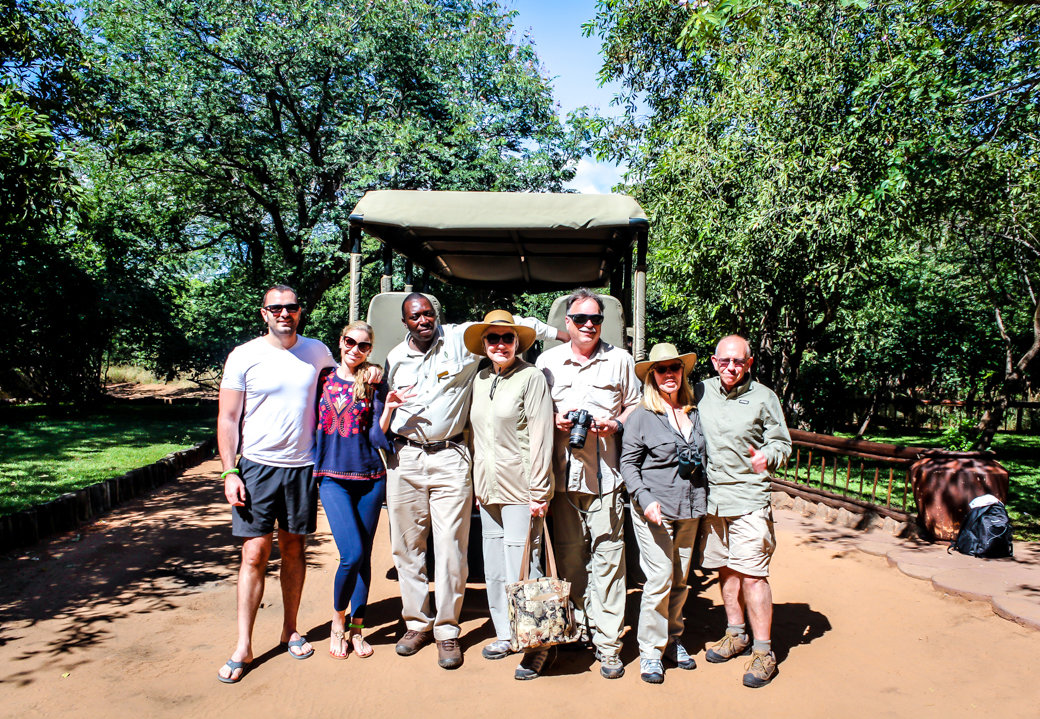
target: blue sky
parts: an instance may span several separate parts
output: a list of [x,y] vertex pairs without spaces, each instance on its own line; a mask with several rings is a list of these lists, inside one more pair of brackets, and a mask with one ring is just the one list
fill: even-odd
[[[617,110],[609,104],[618,87],[599,87],[596,76],[600,66],[600,42],[597,37],[587,38],[582,35],[581,25],[594,17],[596,0],[503,0],[503,6],[519,12],[514,21],[517,33],[529,35],[545,68],[550,76],[562,117],[575,108],[585,105],[598,109],[603,114],[616,114]],[[567,187],[586,193],[606,193],[620,180],[620,170],[611,163],[598,163],[588,156],[579,163],[577,176]]]

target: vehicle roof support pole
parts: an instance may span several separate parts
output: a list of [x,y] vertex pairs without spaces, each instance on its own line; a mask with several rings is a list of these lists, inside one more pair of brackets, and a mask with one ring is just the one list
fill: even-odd
[[633,356],[636,361],[641,361],[645,359],[646,292],[646,281],[648,236],[647,232],[639,232],[637,236],[637,253],[635,269],[635,304],[633,321],[634,325],[633,350]]
[[350,267],[350,287],[349,322],[357,321],[359,314],[360,279],[361,259],[361,228],[352,225],[349,229],[349,238],[351,242]]
[[382,247],[382,260],[383,264],[382,275],[380,281],[380,293],[387,293],[393,291],[393,251],[389,245],[384,243]]
[[412,292],[414,288],[414,266],[412,260],[408,259],[405,263],[405,283],[404,292]]

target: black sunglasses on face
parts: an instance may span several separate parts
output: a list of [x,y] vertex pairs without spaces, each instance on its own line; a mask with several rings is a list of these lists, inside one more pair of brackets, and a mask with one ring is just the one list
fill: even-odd
[[516,336],[512,331],[500,334],[496,333],[489,333],[483,336],[488,345],[493,345],[501,343],[509,345],[514,343]]
[[591,321],[593,325],[597,326],[602,324],[604,320],[604,314],[568,314],[567,317],[576,325],[580,327]]
[[275,315],[280,315],[284,309],[291,314],[299,312],[301,308],[301,305],[297,303],[292,303],[288,304],[275,304],[264,306],[263,309]]
[[367,341],[358,342],[349,336],[343,336],[341,339],[347,349],[351,349],[356,346],[361,352],[368,353],[372,348],[372,343]]
[[659,374],[674,373],[678,373],[682,371],[684,365],[680,362],[676,362],[668,365],[654,365],[653,369],[655,373]]

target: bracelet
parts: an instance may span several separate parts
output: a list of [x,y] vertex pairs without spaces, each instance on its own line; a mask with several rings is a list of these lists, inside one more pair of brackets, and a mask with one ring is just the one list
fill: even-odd
[[239,468],[235,468],[229,469],[222,472],[220,476],[221,480],[224,480],[228,475],[233,473],[241,475]]
[[617,432],[623,432],[624,428],[624,424],[622,422],[619,418],[614,418],[613,422],[614,421],[615,421],[617,425]]

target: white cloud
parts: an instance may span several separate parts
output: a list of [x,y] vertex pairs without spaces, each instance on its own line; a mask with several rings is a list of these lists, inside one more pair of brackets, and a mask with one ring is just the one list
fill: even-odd
[[588,158],[584,158],[579,161],[574,179],[565,185],[565,189],[572,189],[584,194],[610,194],[613,186],[621,182],[622,175],[627,169],[624,165],[618,166],[605,162],[601,162]]

